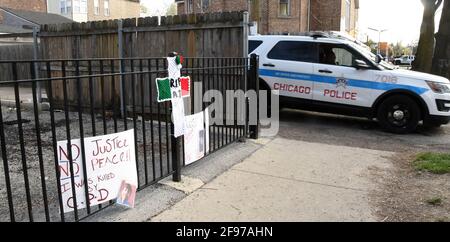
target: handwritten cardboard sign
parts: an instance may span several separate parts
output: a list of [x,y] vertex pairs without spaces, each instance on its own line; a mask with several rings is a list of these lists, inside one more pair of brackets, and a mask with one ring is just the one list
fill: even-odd
[[[138,185],[135,153],[134,130],[130,130],[123,132],[109,135],[86,138],[84,139],[86,168],[87,180],[83,174],[83,164],[80,139],[72,140],[71,147],[73,162],[74,180],[77,205],[77,209],[86,208],[85,186],[87,183],[89,196],[90,206],[97,205],[117,198],[122,182],[125,181],[136,186]],[[57,145],[58,159],[60,175],[61,190],[63,202],[64,213],[70,212],[74,210],[74,202],[72,190],[71,179],[72,175],[70,171],[69,156],[67,145],[67,141],[59,141]]]

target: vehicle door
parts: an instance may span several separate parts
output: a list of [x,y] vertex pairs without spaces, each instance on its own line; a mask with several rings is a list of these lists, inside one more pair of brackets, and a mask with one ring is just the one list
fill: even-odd
[[[314,86],[314,100],[319,101],[365,107],[371,107],[374,101],[376,96],[380,95],[380,90],[377,91],[376,77],[377,69],[372,63],[355,50],[344,44],[320,43],[318,48],[319,54],[319,61],[314,66],[315,81]],[[358,60],[363,61],[367,64],[367,68],[357,68],[356,61]]]
[[313,96],[313,80],[312,82],[313,64],[317,58],[317,50],[315,42],[286,40],[281,40],[276,43],[272,49],[267,52],[267,55],[260,56],[260,77],[265,80],[272,90],[278,90],[280,96],[307,99],[312,100]]

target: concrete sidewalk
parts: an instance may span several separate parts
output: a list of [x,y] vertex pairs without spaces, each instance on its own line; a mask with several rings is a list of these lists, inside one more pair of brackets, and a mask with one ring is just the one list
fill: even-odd
[[246,159],[218,177],[192,193],[169,209],[152,218],[151,221],[375,221],[379,220],[370,205],[368,195],[371,190],[377,188],[368,177],[370,168],[377,167],[384,169],[391,168],[391,163],[386,159],[394,153],[388,152],[340,146],[311,143],[280,138],[276,138]]
[[[9,100],[14,101],[15,99],[15,91],[13,86],[3,86],[1,87],[0,88],[0,99],[3,100]],[[23,102],[32,102],[33,98],[32,89],[31,87],[20,87],[19,90],[20,100]],[[45,91],[43,89],[43,97],[46,97]]]
[[[1,105],[7,107],[12,108],[16,108],[17,104],[16,103],[15,90],[13,86],[0,86],[0,101]],[[33,109],[33,91],[31,87],[19,87],[19,98],[21,106],[21,108],[26,109]],[[39,103],[38,108],[42,110],[48,110],[49,108],[49,104],[47,103]],[[41,98],[43,99],[47,99],[47,96],[44,89],[42,89],[42,94]]]
[[88,222],[111,222],[115,221],[126,222],[139,222],[150,221],[150,219],[168,209],[204,185],[212,181],[218,176],[227,171],[236,164],[241,162],[263,146],[261,144],[250,141],[243,143],[234,143],[182,169],[182,183],[172,183],[172,176],[165,179],[154,185],[148,187],[140,191],[137,195],[134,209],[127,209],[118,205],[114,205],[107,208],[98,213],[91,216],[84,220]]

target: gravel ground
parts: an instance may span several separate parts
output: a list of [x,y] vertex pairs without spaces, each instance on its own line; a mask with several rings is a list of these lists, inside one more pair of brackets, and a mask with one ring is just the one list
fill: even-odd
[[[8,123],[17,121],[16,110],[2,107],[6,144],[6,149],[16,221],[29,221],[24,173],[18,128],[17,123]],[[29,111],[22,111],[23,124],[24,154],[26,159],[33,215],[36,221],[45,221],[42,186],[34,119],[34,113]],[[42,112],[39,116],[42,144],[43,163],[50,215],[52,220],[59,220],[59,209],[54,158],[50,117],[50,112]],[[171,168],[167,155],[166,128],[165,122],[161,122],[161,131],[162,141],[158,139],[159,130],[158,121],[153,121],[154,141],[155,177],[153,177],[153,171],[150,135],[150,122],[146,121],[147,151],[147,169],[149,182],[166,175]],[[0,209],[0,221],[9,221],[9,209],[6,188],[3,160],[0,165]],[[138,176],[142,185],[145,181],[142,122],[138,120],[136,129],[138,142],[138,161],[139,169]],[[66,140],[66,122],[64,112],[55,112],[55,128],[57,141]],[[80,138],[78,113],[70,112],[69,116],[70,130],[72,139]],[[90,115],[83,115],[84,137],[92,136],[92,124]],[[103,134],[103,120],[98,116],[95,127],[98,135]],[[106,123],[109,133],[114,133],[114,120],[109,118]],[[124,130],[124,121],[119,119],[118,126],[119,132]],[[128,129],[133,128],[133,120],[127,120]],[[68,220],[72,219],[73,214],[66,214]],[[161,153],[159,145],[161,145]]]
[[[153,145],[154,151],[152,155],[151,128],[151,121],[146,121],[147,162],[144,162],[144,153],[143,130],[141,118],[139,118],[136,125],[138,153],[138,176],[141,186],[147,184],[145,178],[145,164],[147,164],[147,182],[151,183],[154,180],[167,176],[172,169],[171,154],[167,154],[167,148],[170,152],[170,136],[167,143],[166,137],[168,125],[161,121],[161,133],[159,129],[158,121],[153,121]],[[16,221],[29,221],[22,155],[18,130],[16,109],[2,107],[2,112],[6,142],[6,149],[11,186],[13,193],[13,202]],[[24,141],[24,153],[27,166],[33,217],[37,221],[45,221],[43,193],[36,135],[33,111],[23,110],[22,114]],[[60,220],[54,157],[52,142],[53,141],[51,125],[50,112],[40,112],[39,119],[41,132],[43,161],[45,184],[51,220],[56,221]],[[0,221],[10,221],[9,210],[3,161],[0,157],[0,204]],[[65,113],[61,111],[55,111],[55,128],[57,141],[66,140],[66,124]],[[69,118],[71,138],[76,139],[80,137],[80,128],[78,113],[70,112]],[[90,114],[83,114],[82,118],[85,137],[93,136],[93,127]],[[104,131],[102,116],[97,116],[95,122],[96,135],[102,135]],[[114,133],[114,122],[113,118],[107,118],[106,125],[108,133]],[[125,130],[123,118],[117,122],[119,132]],[[128,129],[133,128],[133,120],[128,118],[127,123]],[[72,212],[65,215],[67,221],[74,220]],[[212,131],[210,141],[212,145],[214,139],[212,133],[219,137],[217,132]],[[80,218],[87,213],[82,209]],[[159,140],[159,132],[161,134],[161,140]],[[153,168],[153,157],[154,159],[154,171]],[[162,114],[165,109],[161,109]]]

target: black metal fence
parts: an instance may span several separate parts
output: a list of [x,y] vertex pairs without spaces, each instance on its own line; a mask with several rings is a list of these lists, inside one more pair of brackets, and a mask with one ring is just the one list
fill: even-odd
[[[181,167],[184,162],[182,139],[175,139],[172,134],[171,111],[170,102],[156,103],[155,78],[167,76],[165,58],[132,58],[122,59],[113,58],[105,59],[51,60],[29,61],[0,61],[1,68],[9,68],[13,74],[13,80],[0,82],[0,149],[1,153],[0,192],[0,221],[79,221],[115,203],[77,208],[76,204],[73,212],[64,214],[60,180],[61,173],[58,161],[57,142],[65,140],[69,141],[80,138],[82,154],[84,149],[84,138],[120,132],[133,128],[135,132],[136,162],[138,177],[138,191],[143,189],[170,175],[179,180]],[[257,88],[257,57],[247,58],[186,58],[182,74],[191,76],[193,84],[202,83],[202,96],[209,90],[245,90],[249,87]],[[235,114],[233,125],[213,125],[209,127],[209,154],[250,135],[248,122],[240,125]],[[25,80],[19,79],[18,66],[25,67],[32,78]],[[69,166],[72,175],[74,170],[72,152],[68,148]],[[38,86],[43,88],[43,103],[39,103],[37,94]],[[194,103],[191,98],[195,95],[192,91],[190,101],[192,113]],[[86,201],[89,201],[89,192],[85,186]],[[71,176],[70,181],[73,189],[75,179]],[[203,103],[203,108],[207,107],[209,103]],[[73,199],[77,199],[72,189]],[[82,173],[86,178],[86,169]]]

